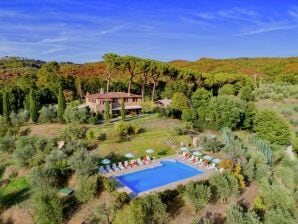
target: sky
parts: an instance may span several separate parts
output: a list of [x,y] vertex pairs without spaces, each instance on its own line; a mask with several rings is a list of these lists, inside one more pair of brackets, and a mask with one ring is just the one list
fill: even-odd
[[102,55],[111,52],[123,55],[131,55],[165,61],[178,59],[191,60],[197,60],[202,57],[216,58],[259,57],[267,56],[282,57],[298,56],[298,0],[142,0],[0,0],[0,56],[18,56],[49,61],[69,61],[80,63],[102,60]]

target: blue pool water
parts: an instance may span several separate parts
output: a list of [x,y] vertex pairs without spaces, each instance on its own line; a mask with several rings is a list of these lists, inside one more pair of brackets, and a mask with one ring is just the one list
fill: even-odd
[[118,176],[116,178],[119,182],[128,187],[136,194],[171,183],[195,176],[203,173],[203,171],[190,166],[175,160],[162,160],[161,165],[143,170]]

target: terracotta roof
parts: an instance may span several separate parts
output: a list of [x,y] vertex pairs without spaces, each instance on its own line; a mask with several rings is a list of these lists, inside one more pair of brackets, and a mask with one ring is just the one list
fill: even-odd
[[107,93],[103,93],[103,94],[101,93],[91,94],[85,97],[99,99],[105,99],[122,98],[141,98],[141,96],[139,95],[133,94],[129,94],[125,92],[109,92]]

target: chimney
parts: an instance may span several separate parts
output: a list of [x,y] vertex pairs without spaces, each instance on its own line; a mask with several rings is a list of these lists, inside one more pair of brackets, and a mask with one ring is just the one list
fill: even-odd
[[104,89],[102,87],[100,90],[100,94],[104,94]]

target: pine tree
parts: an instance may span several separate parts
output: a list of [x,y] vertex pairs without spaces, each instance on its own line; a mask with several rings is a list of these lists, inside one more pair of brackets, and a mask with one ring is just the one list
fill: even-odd
[[11,110],[10,106],[9,97],[8,93],[5,90],[3,93],[3,114],[6,122],[9,123],[10,123],[10,111],[11,113],[10,109]]
[[63,118],[65,107],[66,107],[64,98],[62,86],[60,86],[59,91],[58,99],[58,103],[57,116],[60,122],[63,122]]
[[110,122],[110,105],[109,101],[106,101],[105,104],[104,118],[107,123]]
[[125,119],[126,113],[124,100],[122,97],[121,106],[121,118],[124,122]]
[[37,122],[38,118],[38,107],[36,99],[36,97],[33,90],[31,88],[29,97],[30,105],[30,115],[31,119],[33,122]]

